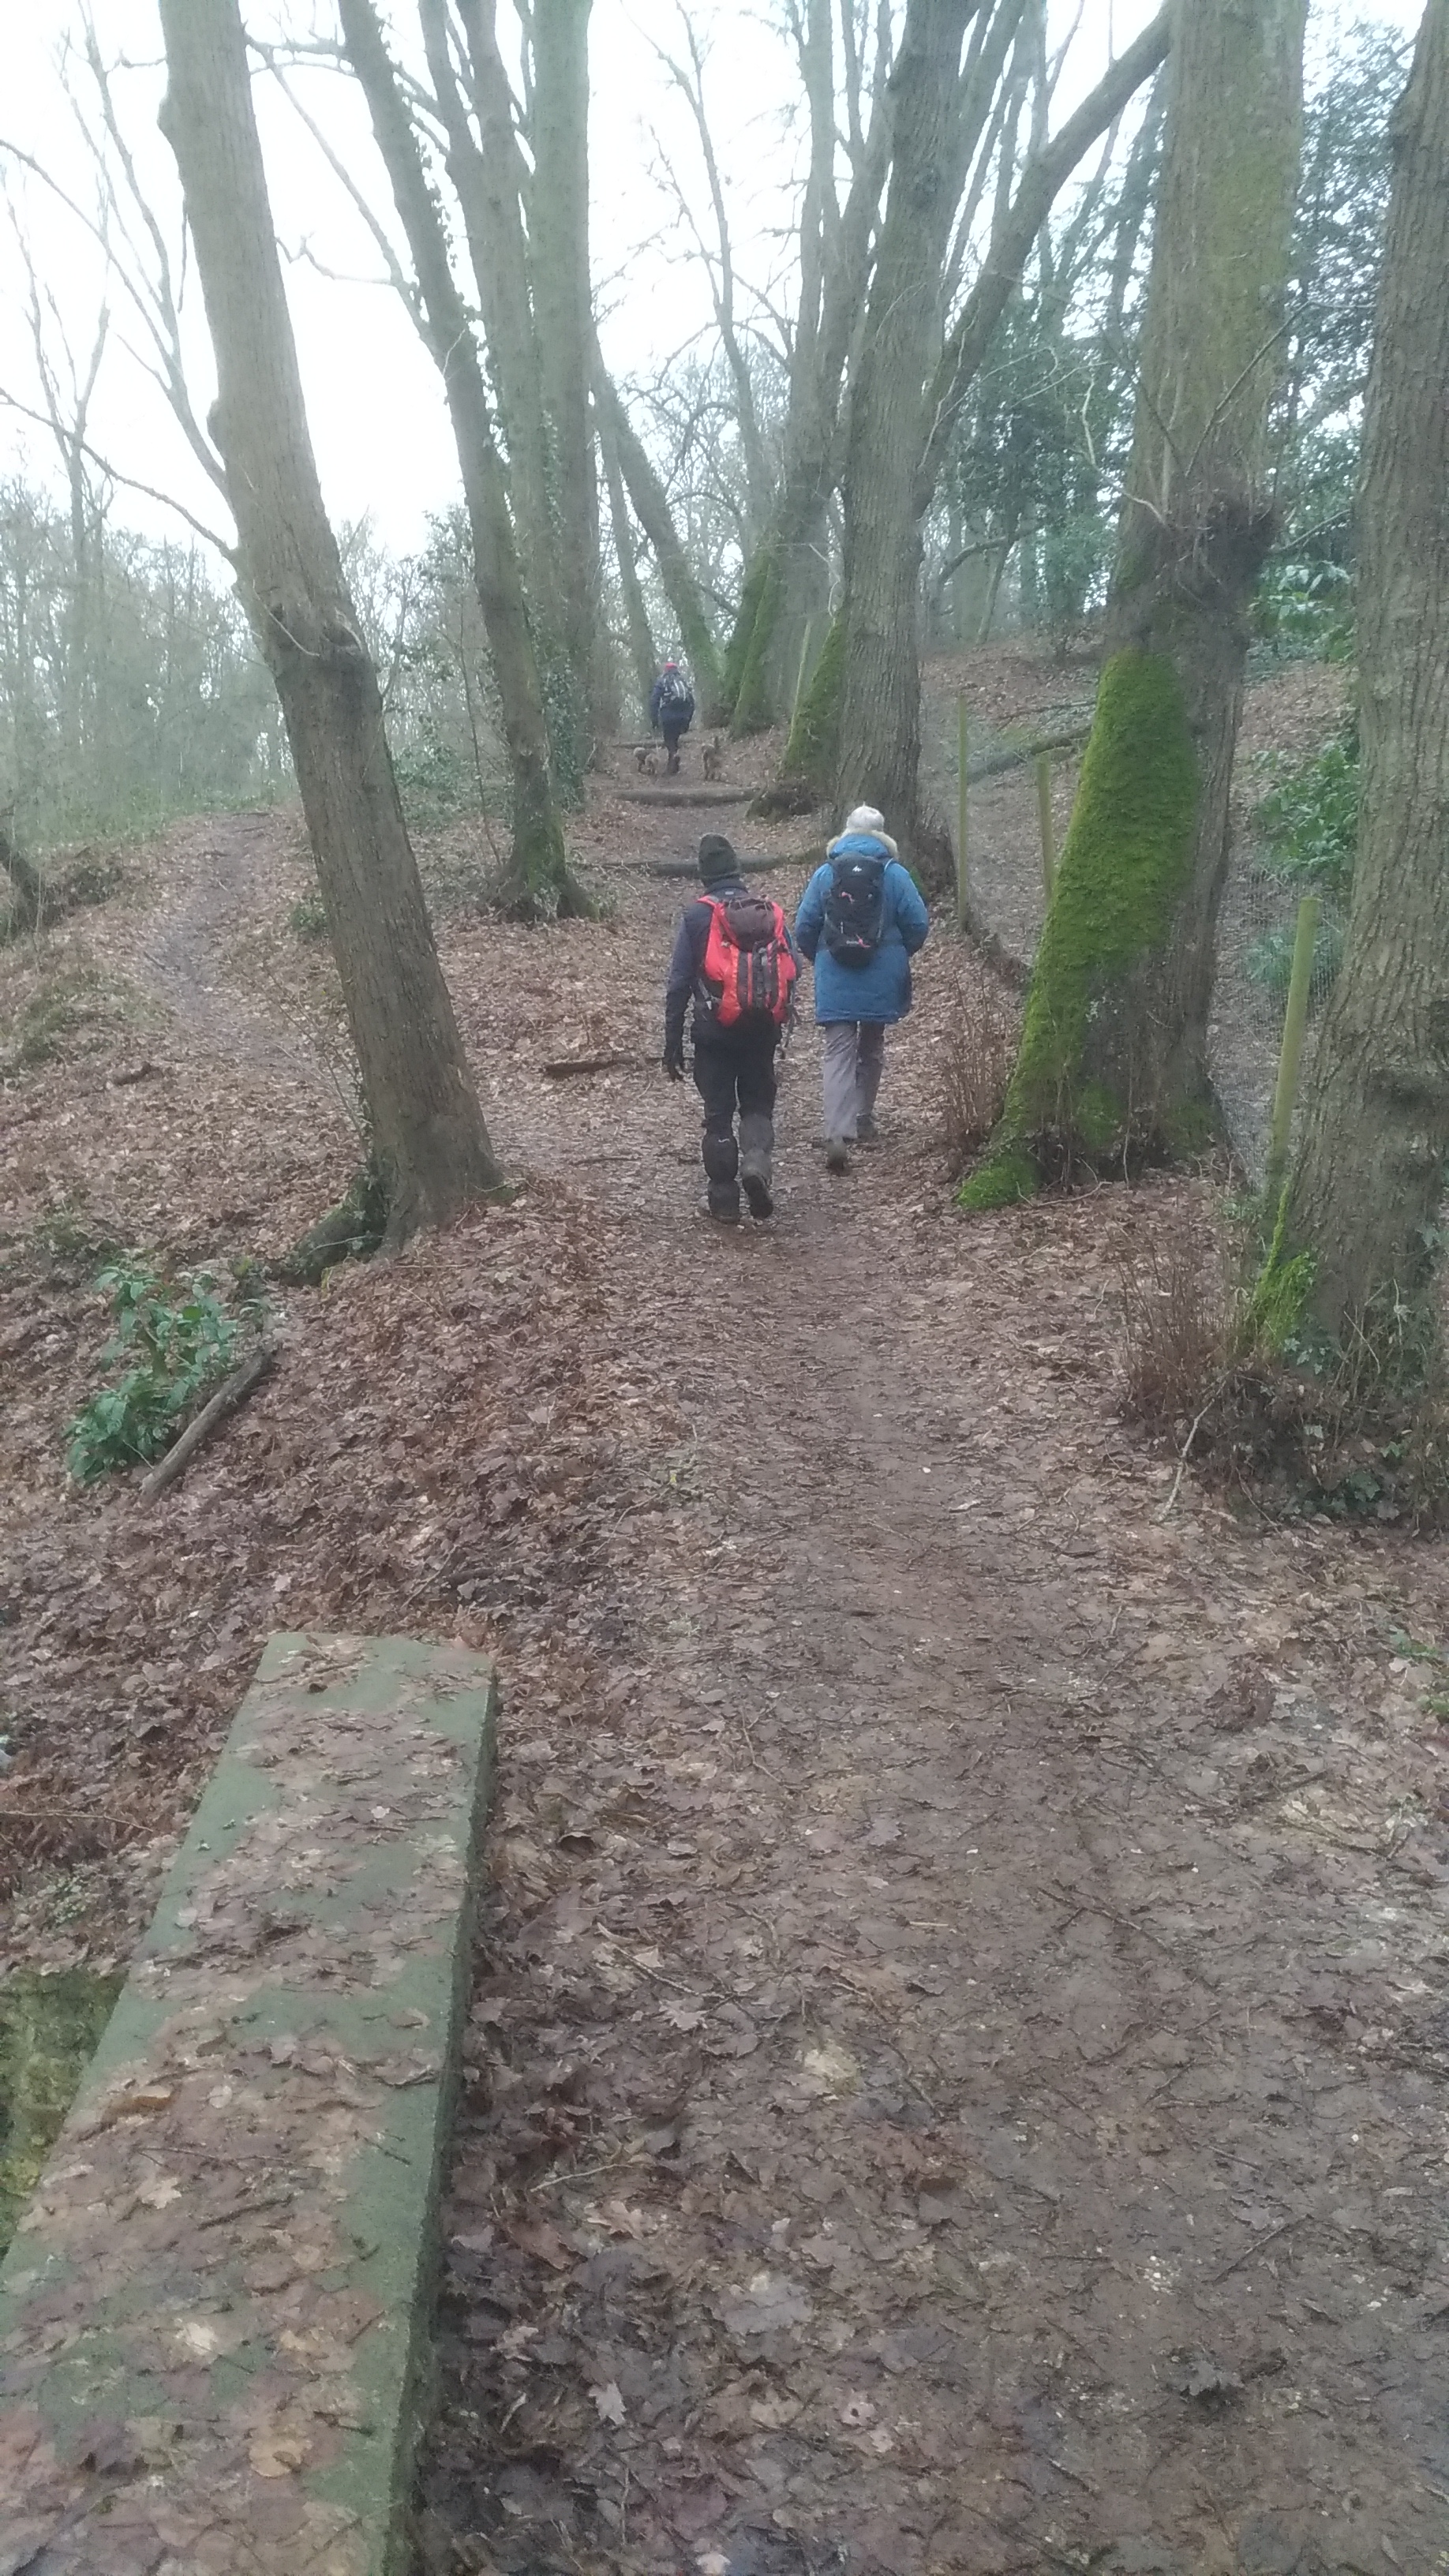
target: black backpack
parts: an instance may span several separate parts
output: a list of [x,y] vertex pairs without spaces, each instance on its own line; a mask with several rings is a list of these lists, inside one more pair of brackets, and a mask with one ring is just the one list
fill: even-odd
[[867,965],[879,950],[885,927],[884,879],[887,860],[884,854],[859,853],[838,855],[831,863],[831,880],[824,903],[823,940],[829,954],[842,965],[859,968]]
[[666,672],[662,675],[660,685],[660,706],[665,709],[680,709],[689,703],[691,693],[682,675],[677,670]]

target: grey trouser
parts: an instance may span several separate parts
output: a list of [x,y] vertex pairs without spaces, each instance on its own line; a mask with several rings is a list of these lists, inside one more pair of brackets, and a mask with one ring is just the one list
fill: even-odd
[[828,1022],[822,1028],[824,1127],[827,1138],[855,1139],[859,1117],[873,1115],[883,1069],[886,1029],[885,1022]]

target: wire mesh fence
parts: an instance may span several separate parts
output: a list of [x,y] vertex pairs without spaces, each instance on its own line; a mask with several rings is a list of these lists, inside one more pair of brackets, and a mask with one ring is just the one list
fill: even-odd
[[[1253,1187],[1265,1176],[1302,884],[1274,868],[1252,825],[1252,784],[1234,802],[1232,857],[1219,923],[1214,995],[1209,1032],[1210,1069],[1234,1150]],[[970,929],[1007,968],[1029,971],[1041,929],[1045,906],[1038,768],[1029,744],[1058,738],[1049,768],[1054,849],[1062,850],[1079,774],[1080,750],[1059,738],[1075,728],[1084,740],[1092,705],[1080,692],[1034,706],[1027,722],[995,728],[973,711],[968,717],[967,885]],[[958,837],[958,700],[954,691],[928,685],[922,707],[922,775],[929,806]],[[1325,894],[1320,902],[1307,994],[1307,1016],[1296,1096],[1300,1111],[1311,1077],[1313,1048],[1342,947],[1343,911]]]

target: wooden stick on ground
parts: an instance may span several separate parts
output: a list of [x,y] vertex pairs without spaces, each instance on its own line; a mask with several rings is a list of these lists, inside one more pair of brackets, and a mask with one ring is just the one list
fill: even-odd
[[574,1075],[590,1075],[619,1070],[633,1070],[652,1065],[654,1059],[637,1054],[611,1054],[591,1057],[563,1058],[544,1063],[541,1069],[546,1078],[556,1079]]
[[246,1399],[269,1371],[275,1358],[275,1344],[264,1342],[232,1373],[146,1477],[140,1486],[140,1501],[150,1503],[179,1477],[219,1422]]

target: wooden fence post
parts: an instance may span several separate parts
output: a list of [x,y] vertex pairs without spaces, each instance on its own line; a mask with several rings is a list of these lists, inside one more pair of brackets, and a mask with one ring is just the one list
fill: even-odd
[[1311,895],[1300,901],[1272,1117],[1267,1166],[1267,1186],[1270,1193],[1280,1189],[1286,1168],[1310,992],[1319,913],[1319,897]]
[[958,804],[956,858],[956,927],[959,934],[965,931],[969,909],[968,797],[968,720],[965,696],[958,693],[957,704],[958,768]]
[[1050,753],[1042,752],[1035,763],[1044,891],[1046,905],[1049,910],[1053,896],[1056,865]]
[[806,620],[791,712],[790,731],[793,734],[805,688],[812,640],[816,621],[813,615]]

